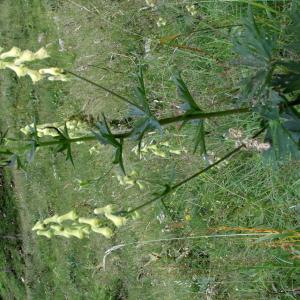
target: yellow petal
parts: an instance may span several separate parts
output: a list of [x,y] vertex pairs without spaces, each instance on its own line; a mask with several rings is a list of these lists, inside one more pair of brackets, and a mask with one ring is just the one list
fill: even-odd
[[113,215],[109,213],[105,213],[105,217],[107,218],[114,223],[115,226],[118,227],[122,226],[126,224],[127,220],[125,217],[117,216]]
[[35,60],[35,56],[33,52],[29,50],[24,50],[26,51],[23,51],[19,58],[14,61],[15,64],[18,65],[22,64],[24,62],[29,62]]
[[63,231],[64,229],[65,228],[60,225],[56,225],[58,224],[54,225],[50,225],[50,228],[54,230],[54,233]]
[[49,231],[38,230],[37,233],[37,235],[42,236],[44,236],[48,238],[49,240],[52,236],[53,238],[53,234],[52,232],[48,230]]
[[111,214],[113,211],[113,206],[114,205],[111,204],[107,205],[104,207],[94,209],[94,213],[97,214],[103,214],[107,213]]
[[58,217],[58,215],[56,214],[51,217],[47,217],[49,218],[44,219],[43,223],[45,224],[54,223],[58,223],[57,219]]
[[27,73],[27,75],[29,75],[33,83],[34,83],[43,79],[43,77],[38,71],[34,70],[28,70]]
[[78,222],[81,223],[87,224],[91,226],[92,227],[98,227],[96,226],[100,225],[100,220],[96,218],[86,218],[82,217],[78,219]]
[[41,230],[45,229],[45,226],[42,221],[39,221],[33,226],[32,231]]
[[70,220],[74,221],[74,220],[78,219],[78,215],[77,214],[74,210],[71,210],[70,212],[60,216],[57,219],[59,224],[60,223],[64,221]]
[[61,74],[62,75],[52,76],[48,77],[48,80],[53,81],[65,81],[63,82],[69,81],[69,77],[68,79],[65,75]]
[[19,48],[15,47],[12,47],[10,51],[2,53],[0,56],[0,59],[3,59],[13,57],[18,57],[20,56],[22,52]]
[[70,235],[63,230],[64,231],[60,231],[54,232],[54,235],[61,236],[66,238],[70,238],[72,236]]
[[39,73],[43,75],[46,74],[52,75],[55,76],[61,75],[63,73],[63,69],[59,68],[58,68],[52,67],[54,68],[49,68],[41,69],[40,68]]
[[9,62],[5,62],[0,60],[0,69],[4,69],[7,68],[8,64],[9,65],[11,64]]
[[50,57],[47,52],[45,48],[43,47],[41,48],[36,52],[34,54],[35,59],[41,60],[46,58]]
[[113,234],[113,231],[108,227],[94,227],[90,228],[95,232],[101,234],[107,238],[111,238]]
[[23,65],[17,66],[13,64],[8,64],[7,67],[8,68],[12,70],[16,73],[18,77],[21,77],[26,75],[28,71],[28,69],[24,66]]
[[68,235],[76,237],[80,239],[83,239],[84,237],[85,236],[83,231],[78,229],[73,229],[67,228],[64,230],[65,234],[69,234]]

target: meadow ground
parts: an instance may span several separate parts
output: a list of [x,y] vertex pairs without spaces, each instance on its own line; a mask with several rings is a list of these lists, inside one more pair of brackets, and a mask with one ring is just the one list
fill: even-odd
[[[119,229],[113,239],[106,240],[96,235],[84,240],[56,238],[50,240],[35,235],[31,230],[36,221],[55,213],[62,214],[75,208],[81,215],[88,215],[94,208],[113,203],[120,207],[134,207],[149,199],[155,187],[159,188],[159,184],[183,179],[205,165],[199,153],[193,154],[192,137],[196,128],[191,124],[181,129],[177,126],[168,126],[164,135],[148,135],[146,142],[169,142],[174,152],[161,157],[148,153],[141,161],[132,151],[134,142],[126,144],[126,165],[129,171],[135,170],[144,181],[145,188],[142,192],[137,186],[127,189],[117,181],[118,167],[111,168],[111,150],[97,145],[95,153],[89,153],[93,143],[76,145],[74,149],[75,168],[61,155],[55,155],[49,150],[38,151],[34,161],[25,172],[1,170],[0,211],[1,216],[0,261],[0,294],[3,299],[243,299],[298,299],[300,286],[299,263],[285,248],[251,238],[196,238],[199,236],[225,232],[219,228],[226,226],[234,232],[249,233],[242,228],[289,230],[299,227],[299,198],[300,192],[299,163],[286,163],[278,170],[262,161],[260,153],[242,152],[225,167],[211,171],[183,186],[166,199],[164,204],[156,203],[142,212],[141,218]],[[111,88],[121,94],[131,95],[136,80],[134,74],[140,61],[145,65],[145,80],[152,108],[159,117],[178,113],[180,102],[170,78],[175,67],[179,69],[198,103],[205,111],[233,108],[241,71],[233,53],[231,40],[247,10],[247,1],[197,1],[197,13],[192,17],[185,7],[190,1],[164,1],[158,10],[150,9],[143,0],[124,1],[100,0],[86,1],[56,0],[0,1],[0,45],[6,49],[15,46],[25,49],[37,50],[44,45],[51,54],[49,63],[75,72]],[[18,79],[10,70],[1,71],[0,128],[21,136],[19,129],[36,119],[38,123],[60,122],[72,118],[88,117],[92,121],[105,112],[110,121],[122,119],[127,113],[127,106],[103,91],[76,79],[69,82],[40,82],[34,85],[28,78]],[[217,119],[207,123],[208,149],[220,156],[235,144],[223,137],[229,128],[242,128],[248,134],[256,129],[256,116],[250,113],[238,116]],[[275,1],[268,4],[283,15],[288,7],[290,1]],[[111,253],[107,258],[104,271],[103,258],[105,250],[122,243],[131,244]],[[267,23],[269,11],[256,6],[261,23]],[[166,26],[157,27],[157,21],[160,16],[166,20]],[[162,240],[156,242],[137,245],[143,240]]]

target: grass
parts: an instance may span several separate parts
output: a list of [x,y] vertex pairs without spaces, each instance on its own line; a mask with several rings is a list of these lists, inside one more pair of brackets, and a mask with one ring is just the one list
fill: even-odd
[[[106,271],[103,270],[102,259],[105,251],[116,244],[179,237],[190,237],[215,233],[220,226],[255,228],[296,229],[299,223],[299,215],[295,207],[300,190],[299,172],[294,161],[277,170],[263,163],[259,154],[242,152],[225,169],[213,170],[179,189],[162,203],[158,203],[142,213],[142,218],[121,228],[110,242],[95,235],[88,240],[44,239],[33,234],[31,228],[36,221],[55,213],[61,214],[75,208],[83,215],[87,215],[96,207],[111,203],[132,208],[150,198],[152,189],[148,186],[143,194],[136,188],[123,190],[116,178],[119,169],[110,167],[111,153],[105,148],[99,148],[99,154],[89,155],[91,145],[76,145],[74,150],[75,168],[66,162],[63,156],[55,156],[48,150],[39,153],[26,172],[13,171],[14,195],[8,188],[1,198],[1,211],[8,215],[7,220],[19,220],[13,224],[1,218],[3,232],[22,236],[22,246],[16,239],[3,244],[0,253],[5,263],[1,268],[0,292],[3,299],[253,299],[297,299],[296,290],[299,286],[299,263],[284,249],[248,239],[231,238],[174,240],[138,246],[128,246],[114,252],[107,257]],[[0,2],[1,44],[7,48],[14,46],[34,50],[46,44],[51,54],[49,65],[62,66],[113,89],[121,94],[130,95],[134,82],[132,74],[140,61],[146,65],[145,79],[152,107],[159,117],[176,113],[180,103],[173,85],[169,79],[175,67],[182,70],[183,76],[202,109],[209,111],[232,108],[232,100],[237,94],[236,86],[240,78],[239,67],[235,64],[230,41],[231,35],[238,27],[215,30],[211,28],[238,24],[247,7],[244,3],[211,1],[200,3],[198,19],[190,17],[180,2],[165,2],[157,11],[143,10],[144,1],[63,1],[55,0]],[[102,91],[77,80],[71,83],[39,83],[34,86],[27,78],[18,79],[9,71],[0,73],[2,97],[0,108],[5,113],[1,118],[1,127],[17,134],[20,127],[32,122],[33,115],[41,123],[61,121],[71,116],[92,115],[95,119],[103,111],[112,119],[120,119],[127,110],[126,106]],[[169,141],[175,149],[188,149],[183,155],[167,154],[166,159],[148,155],[143,163],[131,152],[133,142],[126,145],[126,164],[129,170],[137,170],[142,176],[155,181],[158,173],[162,182],[178,181],[198,170],[204,164],[198,154],[192,155],[192,136],[195,126],[189,125],[181,130],[176,126],[169,126],[164,137],[150,135],[146,140]],[[255,130],[255,116],[250,115],[211,121],[207,126],[209,146],[219,157],[233,147],[233,143],[224,139],[223,135],[230,127],[241,127],[249,134]],[[101,180],[80,189],[78,180],[89,180],[101,176]],[[160,14],[167,20],[167,26],[158,28],[155,23]],[[286,2],[271,4],[275,10],[285,9]],[[182,34],[171,43],[160,43],[176,34]],[[151,40],[150,55],[145,52],[145,44]],[[267,20],[266,14],[258,8],[262,21]],[[6,185],[9,185],[11,175],[7,174]]]

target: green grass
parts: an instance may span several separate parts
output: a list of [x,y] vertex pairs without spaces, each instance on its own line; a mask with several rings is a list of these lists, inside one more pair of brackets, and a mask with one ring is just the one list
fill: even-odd
[[[54,156],[50,150],[39,151],[26,173],[13,170],[14,194],[2,195],[1,210],[7,214],[7,220],[19,220],[14,224],[2,219],[4,232],[22,236],[22,248],[12,240],[0,251],[1,259],[16,273],[0,272],[0,295],[6,299],[174,299],[296,299],[295,289],[299,287],[299,264],[287,251],[248,239],[231,238],[209,239],[190,239],[128,246],[114,252],[107,257],[106,271],[102,269],[102,259],[105,251],[116,244],[180,237],[190,237],[215,233],[217,228],[222,226],[278,229],[295,229],[299,223],[299,215],[295,209],[300,192],[299,163],[286,164],[279,171],[263,163],[259,154],[242,152],[225,169],[213,170],[179,189],[165,200],[166,208],[160,202],[142,212],[142,218],[119,229],[112,240],[105,240],[94,234],[89,240],[66,240],[58,238],[47,240],[34,234],[31,229],[36,221],[55,213],[62,214],[74,208],[82,215],[89,215],[93,208],[113,203],[124,208],[133,207],[149,199],[153,190],[150,185],[142,192],[135,188],[123,189],[117,181],[118,168],[111,169],[111,150],[100,146],[98,154],[88,154],[93,143],[74,146],[75,169],[62,155]],[[235,64],[230,40],[232,35],[230,29],[210,30],[206,29],[240,23],[240,17],[247,11],[247,5],[239,3],[202,2],[199,7],[199,18],[191,18],[179,1],[168,1],[156,11],[140,9],[146,5],[144,1],[26,1],[0,2],[1,44],[7,48],[14,46],[34,50],[46,45],[52,57],[46,63],[69,69],[126,95],[132,95],[136,67],[140,61],[146,65],[145,82],[157,117],[173,114],[180,103],[170,77],[175,67],[183,71],[183,76],[201,108],[208,111],[231,108],[233,99],[237,94],[236,86],[240,78],[240,67]],[[77,80],[67,83],[41,82],[33,86],[28,78],[17,79],[11,71],[2,71],[1,76],[1,129],[9,128],[12,133],[19,134],[18,129],[32,122],[33,116],[41,123],[61,121],[78,114],[91,115],[96,118],[104,111],[111,119],[120,118],[128,112],[126,106],[104,92]],[[181,130],[176,126],[170,126],[164,137],[156,135],[147,137],[147,141],[169,141],[174,148],[184,148],[189,151],[180,156],[168,154],[165,159],[149,155],[142,162],[131,152],[134,142],[126,143],[126,165],[129,170],[136,170],[145,178],[167,182],[173,177],[176,182],[197,171],[204,163],[199,154],[192,155],[192,135],[195,126],[189,125]],[[233,147],[233,143],[224,139],[223,135],[230,127],[240,127],[250,134],[256,127],[256,117],[250,114],[245,116],[225,117],[208,123],[208,148],[220,156]],[[181,33],[180,38],[168,45],[160,45],[159,39]],[[80,190],[78,180],[89,180],[100,176],[104,178]],[[155,24],[160,14],[166,18],[167,26],[159,28]],[[173,48],[170,45],[186,45],[204,52]],[[145,42],[151,38],[151,52],[145,57]],[[286,2],[272,4],[273,9],[284,9]],[[267,20],[265,12],[258,8],[262,21]],[[165,216],[162,221],[157,220],[159,215]]]

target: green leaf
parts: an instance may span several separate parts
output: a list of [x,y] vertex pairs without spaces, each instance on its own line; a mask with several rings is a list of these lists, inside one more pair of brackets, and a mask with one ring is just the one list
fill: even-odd
[[300,160],[300,119],[297,112],[296,114],[293,110],[289,108],[280,114],[280,119],[269,120],[269,125],[266,136],[266,140],[271,143],[271,148],[264,153],[264,156],[268,159],[276,161],[293,160]]
[[188,107],[187,111],[189,112],[201,111],[201,110],[196,103],[188,89],[186,85],[181,76],[181,72],[177,71],[172,75],[171,80],[175,83],[179,97],[188,105]]
[[265,31],[262,26],[258,26],[253,15],[252,9],[249,6],[247,18],[244,19],[244,30],[241,35],[234,39],[234,49],[241,57],[242,61],[245,65],[257,67],[262,67],[266,66],[271,62],[272,56],[277,44],[277,37],[273,32],[272,34]]
[[195,140],[194,153],[196,152],[198,147],[200,146],[200,154],[202,154],[206,155],[207,151],[206,152],[205,134],[204,124],[204,120],[200,120],[198,123],[196,133]]
[[300,74],[296,74],[290,73],[288,74],[280,74],[274,75],[274,77],[272,81],[272,85],[279,88],[285,93],[290,93],[295,92],[300,90]]
[[123,161],[123,139],[119,139],[119,141],[115,138],[110,129],[108,123],[104,114],[103,115],[103,121],[96,124],[96,126],[98,129],[98,131],[93,131],[94,134],[97,139],[101,144],[105,144],[105,145],[109,144],[115,148],[115,153],[113,163],[115,164],[119,164],[120,168],[121,168],[124,174],[126,174]]
[[138,86],[135,88],[134,92],[137,103],[138,101],[137,105],[143,112],[145,114],[149,116],[151,113],[148,101],[146,94],[145,86],[144,81],[143,73],[143,69],[142,65],[139,65],[139,69],[137,75],[138,82]]

